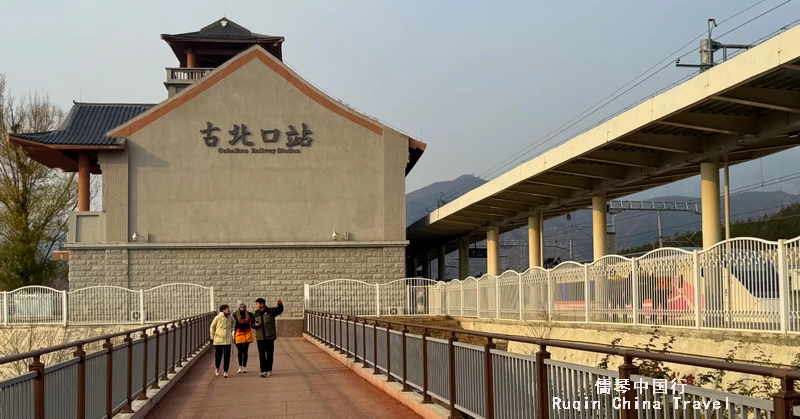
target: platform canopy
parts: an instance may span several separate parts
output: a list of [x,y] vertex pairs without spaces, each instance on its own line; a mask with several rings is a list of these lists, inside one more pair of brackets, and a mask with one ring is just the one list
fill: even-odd
[[608,200],[622,197],[700,174],[700,162],[722,161],[727,153],[730,165],[756,159],[799,145],[800,128],[800,27],[795,27],[650,99],[619,115],[522,164],[423,217],[407,228],[407,237],[410,242],[409,252],[421,252],[446,244],[448,252],[457,248],[456,239],[466,237],[473,241],[484,240],[489,227],[498,227],[502,233],[527,225],[529,216],[541,211],[545,220],[591,206],[593,195],[605,193]]

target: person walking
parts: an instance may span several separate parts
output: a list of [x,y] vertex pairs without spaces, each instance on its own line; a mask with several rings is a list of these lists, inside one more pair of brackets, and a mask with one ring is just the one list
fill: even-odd
[[231,345],[233,341],[234,320],[231,315],[230,307],[225,303],[219,307],[220,312],[213,320],[210,327],[210,333],[215,350],[215,375],[219,376],[220,363],[224,360],[223,367],[223,377],[227,379],[230,360]]
[[274,348],[274,342],[277,337],[275,318],[283,312],[283,305],[280,299],[277,300],[277,307],[266,307],[264,298],[258,298],[256,301],[256,310],[253,314],[255,335],[259,356],[261,376],[265,378],[272,375]]
[[239,368],[237,373],[247,373],[246,369],[248,358],[248,350],[249,346],[253,341],[253,334],[252,330],[253,320],[253,314],[247,311],[245,302],[238,303],[238,309],[233,315],[235,323],[235,333],[234,342],[237,348]]

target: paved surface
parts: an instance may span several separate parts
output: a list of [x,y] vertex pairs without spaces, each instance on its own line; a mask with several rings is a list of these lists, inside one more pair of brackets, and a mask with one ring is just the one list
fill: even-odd
[[213,350],[203,356],[148,415],[147,419],[222,418],[230,419],[249,418],[419,418],[414,412],[365,381],[339,362],[302,338],[280,338],[276,341],[273,377],[259,378],[259,365],[255,343],[250,345],[247,374],[237,374],[236,348],[232,348],[229,378],[214,377],[214,357]]

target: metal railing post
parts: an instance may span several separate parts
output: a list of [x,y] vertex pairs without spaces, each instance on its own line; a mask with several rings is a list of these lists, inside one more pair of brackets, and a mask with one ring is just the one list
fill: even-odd
[[427,328],[425,328],[422,337],[422,353],[423,375],[423,399],[422,404],[431,404],[432,400],[428,390],[428,376],[429,372],[428,365],[428,350],[427,352],[429,332]]
[[3,292],[3,325],[7,325],[8,323],[8,292],[4,291]]
[[214,294],[214,290],[213,286],[211,287],[210,288],[210,311],[216,311],[217,308],[215,307],[214,300],[215,295]]
[[77,369],[77,419],[85,419],[86,415],[86,353],[83,348],[83,344],[78,344],[76,350],[73,354],[75,358],[78,358]]
[[523,319],[523,290],[522,275],[518,275],[518,286],[519,308],[519,320],[522,321]]
[[631,276],[632,282],[631,286],[632,290],[632,299],[633,321],[634,326],[639,324],[639,293],[638,268],[638,264],[636,259],[632,259],[632,272]]
[[141,334],[141,337],[144,341],[143,351],[142,374],[142,388],[140,393],[137,398],[139,400],[147,400],[148,398],[146,394],[147,390],[147,377],[148,355],[149,340],[145,329]]
[[172,354],[172,360],[169,372],[174,374],[176,372],[175,369],[177,362],[176,355],[176,351],[178,344],[176,329],[175,323],[172,323],[171,328],[172,333],[173,337]]
[[127,377],[126,382],[126,402],[122,409],[119,413],[133,413],[132,406],[133,399],[132,396],[132,381],[133,373],[132,369],[133,361],[133,340],[130,334],[126,334],[126,336],[123,341],[128,344],[126,372]]
[[34,355],[32,364],[29,364],[29,372],[36,372],[36,376],[34,379],[33,389],[34,393],[34,419],[45,419],[45,395],[44,397],[45,387],[44,383],[45,375],[45,366],[41,361],[39,355]]
[[353,355],[354,363],[358,362],[358,338],[357,340],[358,335],[357,331],[358,325],[358,318],[354,316],[353,321]]
[[[633,391],[626,391],[622,397],[625,402],[621,403],[621,419],[637,419],[638,415],[638,410],[635,406],[634,401],[635,396]],[[631,376],[639,372],[639,367],[633,364],[633,358],[628,356],[624,356],[624,363],[619,368],[619,379],[630,381]]]
[[377,282],[375,285],[376,306],[376,317],[380,317],[380,292],[379,285]]
[[537,419],[549,419],[550,407],[551,401],[548,394],[548,375],[547,368],[545,361],[551,357],[545,345],[540,345],[540,349],[536,353],[535,367],[536,375],[535,389],[537,397],[536,401],[537,409]]
[[373,372],[374,375],[380,374],[380,371],[378,367],[377,350],[377,320],[375,320],[373,324],[373,362],[374,369]]
[[165,381],[168,380],[169,362],[168,358],[169,352],[169,329],[168,325],[164,325],[164,335],[165,339],[164,346],[164,363],[163,378]]
[[[185,330],[183,320],[178,321],[178,332],[175,338],[180,337],[179,352],[179,356],[176,362],[176,367],[182,367],[184,358],[185,351],[185,347],[184,345],[185,341],[184,332],[183,334],[184,328]],[[176,343],[177,345],[177,340]]]
[[351,353],[350,353],[352,348],[349,339],[350,335],[349,320],[349,316],[344,318],[345,328],[345,341],[346,347],[345,351],[346,357],[344,358],[352,358]]
[[339,337],[338,341],[339,347],[339,353],[342,354],[346,354],[346,352],[344,346],[344,340],[343,336],[344,332],[344,325],[343,316],[339,316],[338,318],[339,326]]
[[455,347],[454,343],[458,340],[455,332],[451,332],[451,336],[448,339],[448,352],[449,374],[449,406],[450,414],[449,419],[462,419],[462,414],[455,406],[457,402],[456,391],[456,376],[455,369],[456,371],[455,356]]
[[386,364],[387,378],[387,382],[393,382],[395,381],[391,374],[391,335],[390,331],[392,326],[391,322],[387,322],[386,329]]
[[102,347],[107,350],[106,359],[106,379],[105,402],[106,417],[111,418],[113,415],[113,374],[113,345],[108,337]]
[[702,303],[703,305],[702,296],[702,278],[699,260],[699,254],[697,250],[693,250],[693,273],[695,278],[694,285],[695,309],[695,328],[700,329],[702,325]]
[[588,270],[588,264],[584,266],[584,290],[585,296],[584,294],[585,310],[585,318],[584,322],[589,324],[590,316],[589,317],[590,309],[590,288]]
[[366,341],[367,320],[363,319],[362,336],[363,355],[362,359],[363,363],[362,368],[368,368],[368,366],[366,358],[366,349],[367,351],[366,342]]
[[402,332],[402,368],[403,386],[402,391],[407,392],[412,391],[407,381],[408,372],[407,367],[407,349],[406,347],[407,339],[406,335],[408,331],[408,327],[404,324]]
[[547,302],[548,306],[547,309],[548,317],[547,321],[552,321],[553,317],[553,298],[552,286],[551,271],[547,269]]
[[461,299],[460,306],[460,312],[462,319],[464,315],[464,295],[463,282],[459,281],[460,287],[460,301]]
[[160,389],[159,382],[159,362],[160,340],[160,334],[157,326],[154,327],[155,343],[154,364],[153,369],[154,367],[154,380],[153,385],[149,388],[154,389]]
[[781,332],[786,333],[788,332],[788,323],[790,307],[790,301],[791,287],[789,282],[788,263],[786,251],[785,240],[778,240],[778,268],[779,290],[780,324],[780,328]]
[[139,291],[139,300],[140,320],[140,324],[145,324],[145,320],[144,297],[144,292],[141,288]]
[[500,298],[499,281],[499,277],[495,277],[495,304],[496,302],[495,318],[499,320],[500,318]]
[[67,327],[68,321],[68,306],[67,295],[66,291],[61,291],[62,295],[62,320],[63,326]]
[[793,410],[793,406],[800,405],[800,393],[796,392],[794,388],[794,380],[785,378],[781,379],[781,387],[779,391],[773,395],[774,419],[791,419],[794,417]]
[[480,283],[482,280],[482,278],[475,281],[476,283],[476,317],[481,320],[481,315],[480,308],[481,310],[480,299],[480,294],[481,294],[480,290],[481,288]]
[[485,419],[494,419],[494,403],[493,380],[493,362],[491,350],[497,346],[492,341],[491,337],[487,338],[487,343],[484,347],[484,353],[485,357],[484,362],[485,384],[485,406],[486,408]]

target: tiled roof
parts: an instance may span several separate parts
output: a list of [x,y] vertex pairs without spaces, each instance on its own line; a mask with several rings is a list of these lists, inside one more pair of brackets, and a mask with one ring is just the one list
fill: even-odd
[[227,34],[194,32],[170,35],[164,35],[165,37],[169,37],[193,39],[206,39],[221,40],[244,41],[274,41],[281,40],[282,37],[254,33],[248,34],[237,34],[235,33]]
[[115,137],[107,137],[105,134],[112,129],[128,121],[154,106],[150,104],[115,104],[81,103],[76,102],[70,111],[61,127],[53,131],[37,133],[14,134],[15,137],[44,144],[57,145],[118,145],[120,138]]
[[198,31],[178,34],[165,34],[161,37],[176,38],[218,40],[243,41],[282,41],[284,37],[254,33],[247,29],[226,18],[222,18]]

